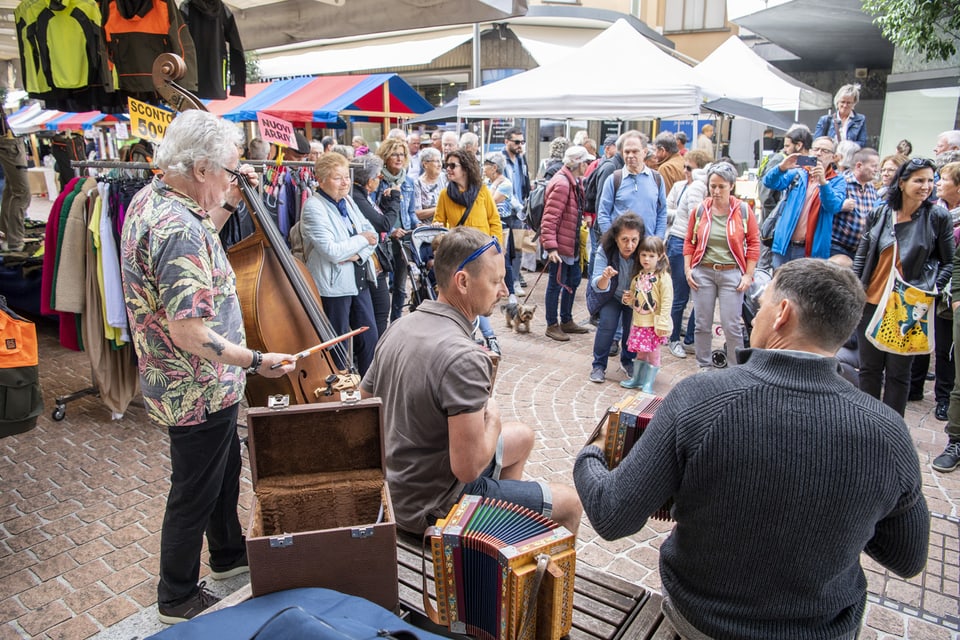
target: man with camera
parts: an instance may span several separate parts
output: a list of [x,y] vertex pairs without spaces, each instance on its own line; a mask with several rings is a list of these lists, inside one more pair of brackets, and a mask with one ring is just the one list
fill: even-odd
[[834,216],[840,211],[846,196],[846,181],[836,170],[834,162],[835,143],[830,137],[821,137],[813,140],[808,128],[797,124],[786,133],[784,143],[785,158],[763,177],[763,185],[770,189],[784,192],[780,206],[770,215],[778,215],[771,250],[774,270],[791,260],[803,257],[829,258]]
[[865,301],[864,289],[851,270],[825,260],[801,259],[785,264],[762,293],[751,337],[752,348],[736,353],[741,366],[683,380],[669,393],[640,439],[617,468],[608,470],[602,449],[603,435],[580,452],[572,472],[584,510],[597,533],[609,541],[639,532],[649,517],[670,499],[676,527],[659,549],[664,611],[682,637],[691,640],[718,638],[856,639],[866,606],[866,582],[861,564],[861,552],[904,578],[918,574],[926,564],[930,524],[916,450],[902,416],[841,378],[835,354],[860,321]]

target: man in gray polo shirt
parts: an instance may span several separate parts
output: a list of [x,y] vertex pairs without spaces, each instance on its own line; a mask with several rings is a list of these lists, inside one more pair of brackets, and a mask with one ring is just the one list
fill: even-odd
[[438,288],[438,300],[423,302],[416,311],[392,323],[377,345],[374,360],[360,386],[366,396],[378,396],[383,400],[387,475],[398,526],[418,535],[449,511],[462,494],[470,494],[504,499],[545,514],[576,534],[582,508],[573,486],[521,481],[523,469],[534,442],[532,429],[518,422],[501,422],[499,410],[492,396],[492,360],[473,339],[474,321],[478,315],[489,315],[498,301],[507,295],[502,250],[497,241],[474,229],[458,226],[446,234],[435,253],[434,265]]

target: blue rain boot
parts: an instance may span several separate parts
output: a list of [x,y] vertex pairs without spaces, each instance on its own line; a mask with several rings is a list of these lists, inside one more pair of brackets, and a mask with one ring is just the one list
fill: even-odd
[[660,368],[655,366],[647,365],[646,377],[643,380],[641,390],[647,393],[653,393],[653,385]]
[[620,386],[629,389],[638,389],[642,386],[644,378],[647,373],[647,369],[649,365],[645,362],[640,360],[634,360],[633,365],[633,376],[628,380],[624,380],[620,382]]

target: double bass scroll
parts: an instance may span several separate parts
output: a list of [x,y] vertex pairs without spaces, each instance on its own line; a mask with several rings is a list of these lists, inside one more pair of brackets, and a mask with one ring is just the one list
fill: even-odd
[[[238,184],[254,223],[255,232],[229,248],[227,253],[236,276],[238,298],[240,302],[248,347],[267,352],[296,353],[310,345],[331,341],[338,336],[323,311],[317,287],[305,265],[291,254],[282,235],[253,187],[241,175]],[[359,375],[338,369],[328,351],[322,351],[322,357],[299,359],[295,371],[280,378],[247,377],[246,395],[249,406],[267,406],[268,397],[286,394],[294,404],[339,400],[339,391],[351,391],[359,388]],[[176,110],[205,109],[203,102],[176,84],[187,68],[177,55],[165,53],[158,56],[153,66],[153,79],[158,93]],[[340,361],[347,362],[345,355]]]

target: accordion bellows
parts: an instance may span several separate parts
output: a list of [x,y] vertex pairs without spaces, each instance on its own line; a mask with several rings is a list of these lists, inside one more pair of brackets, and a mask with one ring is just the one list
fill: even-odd
[[[557,523],[528,509],[507,502],[465,495],[448,515],[425,533],[430,541],[436,583],[438,624],[447,625],[452,632],[469,634],[487,640],[557,640],[569,634],[572,624],[575,565],[575,536]],[[537,588],[538,561],[544,561],[545,570]]]

